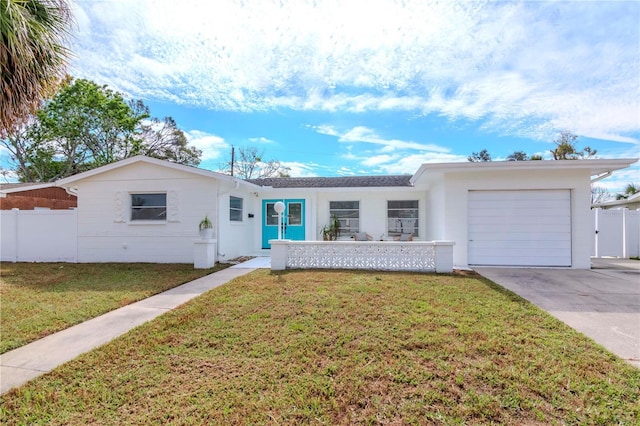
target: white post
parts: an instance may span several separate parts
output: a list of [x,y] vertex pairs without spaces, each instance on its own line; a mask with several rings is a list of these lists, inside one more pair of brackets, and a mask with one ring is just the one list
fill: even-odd
[[194,269],[206,269],[210,268],[214,266],[216,262],[217,244],[217,240],[197,240],[193,243],[195,244],[194,251]]
[[627,215],[628,209],[623,207],[622,212],[622,257],[623,259],[627,259],[629,258],[628,254],[627,239]]
[[599,258],[599,226],[599,217],[601,209],[597,207],[594,211],[595,218],[594,220],[595,224],[594,229],[595,227],[594,235],[595,233],[594,240],[595,249],[594,252],[594,256],[595,258]]
[[14,245],[13,262],[14,263],[18,262],[19,242],[18,219],[19,210],[18,208],[12,208],[13,213],[14,217],[14,230],[13,230],[15,246]]
[[271,246],[271,270],[276,271],[285,270],[287,262],[287,246],[290,240],[270,240],[269,243]]
[[450,241],[434,241],[435,259],[435,273],[451,273],[453,270],[453,247],[455,243]]
[[283,202],[279,201],[277,202],[276,202],[274,206],[274,210],[278,213],[278,240],[282,240],[282,214],[285,210],[285,206]]

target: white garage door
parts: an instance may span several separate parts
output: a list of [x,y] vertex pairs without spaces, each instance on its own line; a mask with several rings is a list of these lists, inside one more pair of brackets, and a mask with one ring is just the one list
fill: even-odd
[[468,264],[474,265],[525,266],[571,266],[571,214],[569,190],[537,190],[533,191],[470,191],[468,197],[468,227],[469,231],[468,246]]

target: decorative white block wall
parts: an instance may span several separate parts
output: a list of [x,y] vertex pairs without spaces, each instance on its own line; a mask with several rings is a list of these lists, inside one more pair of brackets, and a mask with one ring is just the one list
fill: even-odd
[[428,272],[448,273],[453,271],[453,242],[445,241],[430,242],[352,241],[305,241],[271,240],[271,262],[272,270],[297,269],[351,269]]

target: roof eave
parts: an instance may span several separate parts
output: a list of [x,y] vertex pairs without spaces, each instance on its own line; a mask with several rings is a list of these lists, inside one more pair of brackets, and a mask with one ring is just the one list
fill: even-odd
[[107,172],[133,164],[142,162],[198,175],[202,176],[234,183],[238,182],[243,185],[245,185],[252,189],[260,188],[259,186],[231,176],[198,168],[170,162],[145,156],[135,156],[117,162],[108,164],[76,175],[61,179],[55,182],[55,186],[68,187],[72,183],[98,175]]
[[568,169],[589,169],[591,176],[626,168],[638,161],[638,158],[622,158],[620,159],[596,159],[574,160],[547,160],[513,161],[471,162],[439,163],[427,163],[422,165],[410,180],[414,184],[421,179],[425,173],[470,172],[483,171],[533,170]]
[[5,189],[1,189],[0,192],[5,194],[17,192],[22,192],[53,187],[57,185],[53,182],[46,182],[44,183],[35,183],[31,185],[18,186],[10,188]]

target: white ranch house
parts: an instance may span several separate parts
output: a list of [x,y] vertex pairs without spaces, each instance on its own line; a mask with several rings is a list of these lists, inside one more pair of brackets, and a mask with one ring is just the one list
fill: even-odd
[[[590,184],[592,180],[628,166],[638,159],[423,164],[413,176],[370,176],[310,178],[282,178],[246,181],[222,174],[145,157],[138,156],[60,180],[55,184],[78,196],[77,218],[75,255],[60,260],[80,262],[194,262],[194,244],[198,238],[198,223],[207,215],[213,221],[216,241],[214,252],[206,255],[222,261],[245,255],[266,254],[277,235],[277,215],[273,208],[277,201],[285,202],[283,238],[308,242],[322,240],[322,227],[330,224],[333,214],[340,218],[340,245],[353,248],[359,245],[351,239],[355,233],[367,233],[373,241],[362,244],[394,246],[393,239],[413,239],[403,245],[417,248],[427,242],[445,241],[453,251],[453,266],[464,268],[483,265],[589,268],[592,243],[592,220],[590,210]],[[11,255],[11,236],[5,236],[6,211],[3,215],[2,260],[40,260],[21,258],[17,251]]]

